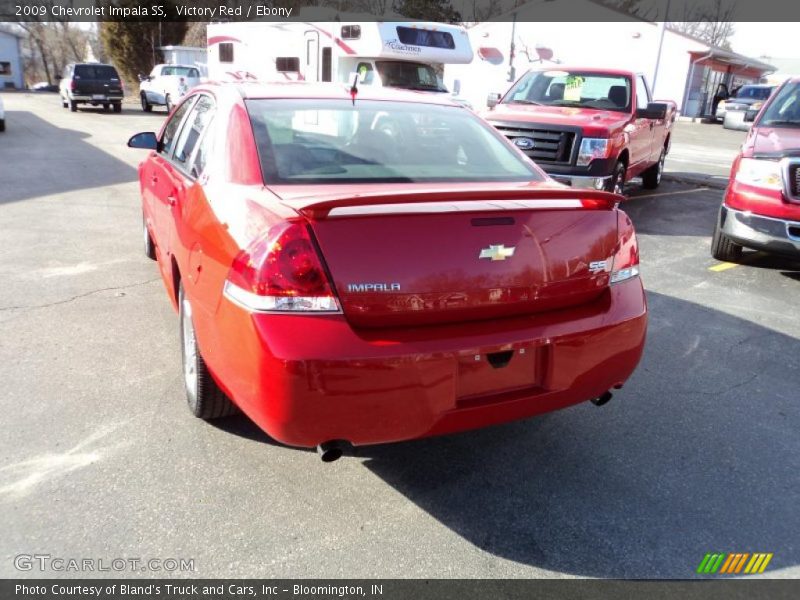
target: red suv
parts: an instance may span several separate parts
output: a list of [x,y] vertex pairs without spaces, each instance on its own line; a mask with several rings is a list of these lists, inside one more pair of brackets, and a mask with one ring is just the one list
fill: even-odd
[[711,250],[713,257],[724,261],[735,262],[740,259],[743,247],[796,257],[800,257],[800,77],[787,81],[772,95],[757,115],[740,153],[733,162],[729,183],[714,231]]

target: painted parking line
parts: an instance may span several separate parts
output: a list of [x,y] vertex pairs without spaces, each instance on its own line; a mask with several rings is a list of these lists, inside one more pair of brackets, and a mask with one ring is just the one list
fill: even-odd
[[719,272],[725,271],[741,265],[738,263],[722,262],[709,268],[710,271]]
[[681,194],[685,194],[709,190],[711,188],[705,187],[700,187],[692,189],[684,190],[679,190],[667,192],[646,194],[631,196],[630,195],[630,199],[649,198],[667,196]]

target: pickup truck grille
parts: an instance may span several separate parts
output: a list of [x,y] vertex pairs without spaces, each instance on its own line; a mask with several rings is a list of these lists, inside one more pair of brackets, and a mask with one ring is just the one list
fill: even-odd
[[786,170],[788,188],[790,199],[796,201],[800,201],[800,162],[790,162]]
[[512,143],[519,138],[527,138],[533,142],[531,148],[517,145],[526,155],[535,161],[558,164],[570,164],[576,136],[575,132],[553,130],[541,128],[530,128],[505,124],[493,124],[496,129],[505,135]]

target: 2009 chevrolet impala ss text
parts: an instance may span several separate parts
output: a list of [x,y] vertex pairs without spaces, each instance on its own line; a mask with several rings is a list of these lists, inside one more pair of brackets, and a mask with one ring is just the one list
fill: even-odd
[[156,259],[170,298],[179,313],[184,375],[189,406],[198,418],[222,417],[239,408],[273,438],[289,445],[320,448],[325,460],[337,459],[344,447],[404,440],[480,427],[548,412],[593,398],[599,404],[628,379],[641,357],[646,331],[646,303],[638,271],[638,249],[632,224],[611,193],[570,189],[554,182],[487,123],[468,110],[424,92],[351,91],[340,85],[285,84],[211,85],[197,88],[174,110],[159,133],[136,134],[128,145],[152,150],[140,166],[145,253]]

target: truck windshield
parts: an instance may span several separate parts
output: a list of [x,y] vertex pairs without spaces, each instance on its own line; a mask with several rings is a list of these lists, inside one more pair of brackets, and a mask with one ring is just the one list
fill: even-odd
[[774,88],[749,86],[743,86],[736,94],[736,99],[745,99],[766,100],[770,95]]
[[762,115],[757,125],[768,127],[787,127],[796,128],[800,127],[800,83],[792,83],[786,85],[778,91],[775,97],[769,104]]
[[384,86],[415,90],[443,92],[448,90],[439,83],[435,69],[427,64],[404,61],[387,61],[377,60],[376,67]]
[[467,110],[453,106],[388,101],[321,99],[252,99],[246,101],[257,144],[264,179],[266,184],[441,182],[502,181],[541,181],[543,177],[528,160],[511,149],[501,135]]
[[119,75],[114,67],[107,65],[75,65],[74,76],[76,79],[99,80],[119,80]]
[[523,76],[510,90],[503,103],[514,103],[577,107],[624,112],[631,112],[631,80],[626,76],[599,73],[557,70],[532,71]]

